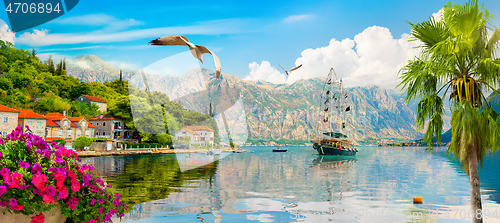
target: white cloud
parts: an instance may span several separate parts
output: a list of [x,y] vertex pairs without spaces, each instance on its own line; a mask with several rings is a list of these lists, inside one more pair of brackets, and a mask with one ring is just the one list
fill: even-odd
[[66,25],[83,25],[102,26],[107,27],[102,31],[110,31],[115,30],[113,31],[122,30],[134,26],[141,25],[142,22],[132,19],[125,19],[121,20],[109,15],[103,14],[91,14],[89,15],[77,16],[59,19],[53,20],[53,23],[61,24]]
[[125,31],[103,32],[105,30],[101,30],[90,32],[82,33],[48,34],[48,30],[35,30],[34,33],[25,33],[16,40],[20,43],[32,46],[41,46],[61,44],[99,43],[120,42],[130,41],[145,38],[149,38],[154,39],[168,34],[191,35],[195,34],[204,35],[215,35],[246,32],[245,27],[241,25],[243,21],[239,19],[228,19],[224,20],[219,20],[197,25],[172,27],[166,27],[146,29],[137,29]]
[[[376,26],[371,26],[355,36],[353,40],[347,38],[341,41],[335,39],[331,39],[328,46],[312,49],[307,49],[302,52],[300,57],[294,62],[296,66],[303,64],[301,68],[291,73],[286,81],[276,78],[274,83],[281,83],[285,82],[290,84],[300,79],[304,79],[320,77],[325,77],[331,68],[334,68],[338,77],[343,79],[345,86],[362,86],[373,84],[386,88],[394,89],[399,82],[397,75],[400,69],[408,59],[413,59],[416,54],[414,47],[415,42],[408,42],[409,34],[403,34],[399,39],[395,39],[387,28]],[[251,70],[249,79],[260,79],[265,80],[273,74],[269,70],[276,70],[272,67],[266,67],[267,73],[261,72],[262,73],[254,72],[255,68],[260,68],[257,63],[253,62],[249,66]],[[263,61],[262,66],[267,61]]]
[[444,10],[443,8],[441,9],[436,13],[433,13],[432,16],[434,19],[434,20],[438,22],[442,20],[442,18],[444,15]]
[[288,17],[284,19],[284,22],[288,23],[301,21],[310,19],[314,16],[313,15],[307,14],[304,14],[300,15],[294,15],[288,16]]
[[66,58],[70,58],[69,56],[61,54],[55,53],[37,53],[36,55],[40,60],[44,61],[48,59],[50,56],[55,62],[59,62],[59,60]]
[[284,83],[286,80],[286,75],[279,72],[276,68],[272,67],[270,63],[267,61],[262,61],[260,65],[258,63],[254,62],[250,63],[249,65],[250,71],[249,75],[244,79],[247,80],[264,80],[275,84]]
[[16,37],[15,38],[15,33],[10,30],[8,25],[1,19],[0,20],[0,40],[6,41],[10,42],[14,44]]
[[137,64],[131,63],[120,61],[105,61],[112,65],[120,69],[125,70],[139,70],[141,67]]

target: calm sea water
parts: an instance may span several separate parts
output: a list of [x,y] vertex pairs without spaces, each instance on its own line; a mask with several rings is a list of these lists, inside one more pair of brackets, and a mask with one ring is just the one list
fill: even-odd
[[[444,150],[435,149],[430,153],[423,148],[401,147],[361,147],[358,155],[349,157],[319,156],[311,147],[287,147],[287,153],[272,153],[272,147],[242,147],[254,153],[239,153],[223,154],[219,159],[203,154],[190,154],[85,158],[83,161],[94,165],[99,173],[113,185],[113,192],[121,193],[125,202],[133,209],[122,218],[123,222],[309,222],[470,222],[470,190],[468,177],[461,170],[459,165],[446,155]],[[500,154],[485,157],[484,167],[480,172],[481,189],[485,222],[500,222]],[[411,200],[415,196],[422,196],[424,204],[414,205]]]

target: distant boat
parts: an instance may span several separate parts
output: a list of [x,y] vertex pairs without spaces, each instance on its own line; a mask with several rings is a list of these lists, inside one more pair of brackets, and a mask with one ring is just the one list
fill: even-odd
[[273,148],[273,152],[287,152],[287,149],[280,149],[279,147],[274,149]]
[[[353,146],[353,141],[349,139],[346,134],[346,113],[350,111],[351,107],[346,105],[347,93],[343,92],[342,80],[338,80],[333,68],[332,68],[328,74],[321,96],[320,107],[320,119],[317,128],[317,130],[322,133],[312,139],[314,149],[317,150],[320,155],[354,155],[359,151]],[[332,116],[337,114],[337,117]],[[333,131],[334,128],[338,131]],[[331,124],[337,124],[334,126]]]

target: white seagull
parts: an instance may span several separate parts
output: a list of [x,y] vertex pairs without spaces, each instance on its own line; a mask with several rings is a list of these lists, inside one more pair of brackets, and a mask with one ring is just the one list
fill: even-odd
[[291,72],[296,70],[302,66],[302,64],[289,70],[290,71],[285,70],[281,65],[279,65],[279,63],[277,64],[284,70],[288,77]]
[[200,45],[196,45],[190,42],[189,41],[186,36],[165,36],[160,38],[153,40],[149,42],[151,45],[187,45],[189,48],[192,54],[195,58],[200,60],[203,64],[203,54],[207,53],[211,54],[214,58],[214,60],[216,71],[216,76],[217,80],[220,77],[221,73],[221,64],[219,59],[215,54],[205,47]]

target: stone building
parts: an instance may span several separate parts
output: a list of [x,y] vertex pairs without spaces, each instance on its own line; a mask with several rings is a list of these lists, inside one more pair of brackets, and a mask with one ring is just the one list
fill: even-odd
[[23,109],[25,110],[19,110],[18,121],[19,125],[23,126],[23,130],[27,130],[25,128],[26,124],[28,127],[32,132],[32,133],[42,137],[46,139],[47,126],[47,122],[48,118],[40,114],[38,114],[30,110]]
[[19,111],[16,110],[3,105],[0,105],[0,135],[5,136],[14,130],[18,125],[18,117]]
[[133,143],[138,141],[138,136],[133,134],[132,129],[126,127],[124,119],[120,117],[107,114],[102,114],[89,119],[89,121],[95,128],[94,133],[94,137],[103,137],[113,139],[113,146],[117,148],[121,148],[123,142],[129,142]]
[[48,118],[47,125],[47,141],[51,141],[57,139],[63,139],[71,146],[76,139],[81,136],[84,136],[89,138],[93,138],[94,134],[95,128],[86,118],[82,117],[68,117],[62,114],[58,113],[50,113],[45,115],[46,118]]
[[214,143],[214,130],[213,130],[206,126],[185,126],[174,135],[177,140],[181,140],[181,137],[189,136],[190,138],[190,144],[197,143],[195,144],[206,145],[208,144],[213,145]]
[[107,102],[101,98],[99,97],[86,95],[82,95],[75,100],[75,101],[88,103],[90,105],[93,103],[97,105],[99,107],[99,111],[103,112],[107,112]]

